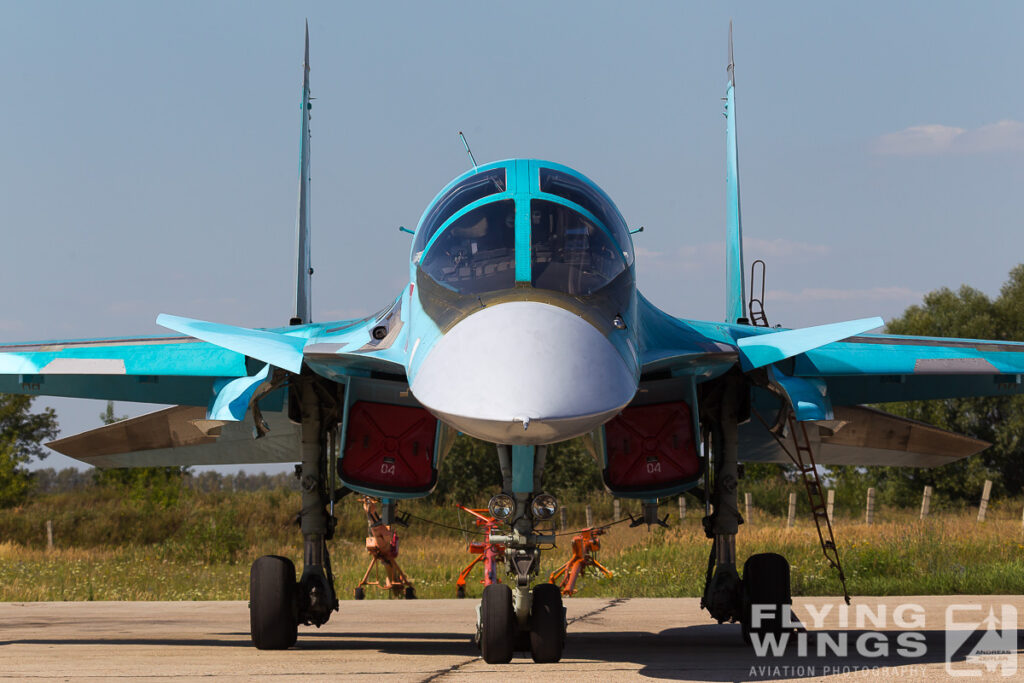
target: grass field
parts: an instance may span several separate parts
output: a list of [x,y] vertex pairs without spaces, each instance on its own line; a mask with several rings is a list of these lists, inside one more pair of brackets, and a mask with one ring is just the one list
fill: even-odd
[[[288,492],[193,494],[160,506],[101,491],[40,497],[28,508],[0,511],[0,601],[107,600],[246,600],[249,563],[262,554],[282,554],[301,564],[299,533],[292,520],[298,496]],[[915,510],[881,509],[870,527],[855,516],[836,516],[836,535],[851,595],[966,594],[1024,594],[1024,547],[1019,500],[993,504],[985,523],[976,522],[976,510],[944,511],[921,522]],[[580,597],[663,597],[700,596],[710,544],[701,530],[698,512],[692,509],[687,518],[667,529],[615,525],[603,538],[599,560],[615,573],[611,580],[589,576],[580,580]],[[420,598],[454,597],[457,572],[471,559],[463,533],[434,526],[423,519],[459,527],[460,520],[456,510],[419,502],[406,506],[416,516],[409,529],[400,529],[400,563],[414,581]],[[839,595],[842,591],[836,576],[822,556],[812,522],[804,516],[793,529],[785,528],[786,520],[758,510],[741,529],[738,544],[740,562],[755,552],[779,552],[791,560],[794,595]],[[343,504],[337,538],[329,544],[339,593],[347,599],[369,563],[364,547],[365,524],[360,504],[350,499]],[[571,534],[559,538],[559,548],[544,552],[542,578],[568,558]],[[611,499],[603,495],[593,500],[597,523],[611,520]],[[583,526],[583,505],[570,505],[570,530]],[[45,522],[53,519],[55,549],[46,550]],[[387,598],[387,593],[368,589],[367,598]],[[479,596],[481,586],[471,582],[469,596]]]

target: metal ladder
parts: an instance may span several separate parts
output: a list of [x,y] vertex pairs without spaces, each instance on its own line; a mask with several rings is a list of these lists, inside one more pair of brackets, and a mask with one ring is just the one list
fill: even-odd
[[794,449],[792,454],[778,434],[772,434],[797,468],[805,485],[822,552],[828,562],[837,572],[841,583],[846,604],[850,605],[850,597],[835,541],[832,525],[828,515],[827,507],[805,424],[796,420],[792,410],[788,410],[787,427],[792,437]]
[[[770,327],[764,309],[766,266],[764,260],[758,259],[753,262],[751,266],[751,297],[748,305],[751,325],[755,326]],[[759,296],[755,296],[755,272],[759,263],[761,272]]]

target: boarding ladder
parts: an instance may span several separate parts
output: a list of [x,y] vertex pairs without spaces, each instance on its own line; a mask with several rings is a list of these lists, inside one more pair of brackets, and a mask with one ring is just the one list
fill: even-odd
[[[749,311],[751,325],[755,326],[770,327],[764,309],[766,266],[764,260],[758,259],[753,262],[751,266],[751,294],[748,307]],[[755,280],[755,273],[760,263],[760,287],[757,291],[754,286]]]
[[782,408],[787,411],[786,424],[792,439],[792,453],[784,441],[775,430],[768,429],[780,446],[796,467],[805,486],[823,555],[831,566],[837,571],[846,604],[850,605],[850,596],[847,588],[845,575],[842,568],[836,544],[831,521],[829,517],[822,487],[805,423],[796,420],[794,412],[786,408]]

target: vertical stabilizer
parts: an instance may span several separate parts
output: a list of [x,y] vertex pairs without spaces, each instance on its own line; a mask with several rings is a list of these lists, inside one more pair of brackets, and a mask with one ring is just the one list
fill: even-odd
[[727,208],[726,273],[727,296],[726,305],[726,322],[735,323],[738,319],[747,317],[745,300],[744,269],[738,162],[735,98],[735,83],[733,53],[732,24],[730,20],[729,35],[729,47],[728,82],[725,100],[725,113],[727,125]]
[[298,209],[297,222],[297,270],[295,311],[291,320],[291,324],[305,324],[311,322],[311,277],[313,272],[310,256],[310,178],[309,174],[310,160],[310,133],[309,126],[311,110],[309,79],[309,37],[307,20],[305,35],[305,49],[303,67],[303,84],[301,108],[301,124]]

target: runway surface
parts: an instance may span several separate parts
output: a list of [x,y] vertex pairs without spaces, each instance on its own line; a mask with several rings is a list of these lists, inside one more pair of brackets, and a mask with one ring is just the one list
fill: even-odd
[[249,642],[247,605],[243,602],[0,603],[0,680],[184,680],[213,677],[224,680],[314,681],[331,679],[393,681],[488,680],[629,680],[653,678],[701,681],[771,680],[954,680],[959,674],[981,673],[968,680],[1021,680],[1022,639],[1014,629],[1024,617],[1024,598],[1018,596],[858,598],[844,615],[841,598],[797,598],[793,611],[806,628],[780,655],[759,655],[742,641],[738,624],[711,624],[696,599],[567,599],[569,633],[563,661],[557,664],[538,665],[522,652],[508,665],[486,665],[471,641],[477,600],[346,601],[323,629],[300,627],[298,644],[287,652],[256,651]]

